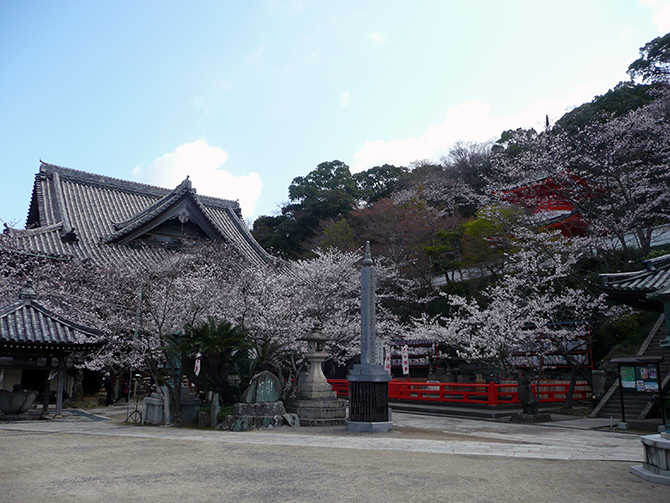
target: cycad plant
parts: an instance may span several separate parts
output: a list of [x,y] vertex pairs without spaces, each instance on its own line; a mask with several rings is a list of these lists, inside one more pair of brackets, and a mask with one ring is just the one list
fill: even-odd
[[[235,403],[239,397],[228,381],[228,377],[234,373],[239,373],[241,368],[247,367],[253,345],[248,339],[246,330],[240,326],[236,326],[225,320],[219,320],[208,316],[207,320],[193,325],[188,323],[185,327],[184,334],[180,336],[184,341],[188,350],[183,359],[184,363],[183,369],[188,378],[202,390],[208,390],[217,392],[225,403]],[[195,358],[201,354],[201,370],[197,376],[194,370]]]

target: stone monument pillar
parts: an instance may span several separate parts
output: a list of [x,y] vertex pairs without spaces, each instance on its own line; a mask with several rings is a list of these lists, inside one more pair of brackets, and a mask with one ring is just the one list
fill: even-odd
[[388,403],[388,384],[391,378],[388,372],[379,364],[375,360],[376,331],[375,296],[375,278],[374,265],[371,258],[369,242],[367,242],[361,277],[361,363],[353,366],[347,377],[349,384],[349,414],[348,429],[352,431],[365,432],[387,432],[392,430],[392,424]]

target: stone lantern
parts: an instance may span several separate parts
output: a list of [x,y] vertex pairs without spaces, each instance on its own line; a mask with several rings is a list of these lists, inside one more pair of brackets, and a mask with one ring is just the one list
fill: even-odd
[[310,368],[308,374],[300,386],[297,396],[302,399],[313,399],[336,398],[336,393],[328,382],[323,372],[322,365],[328,355],[325,349],[325,343],[330,339],[322,331],[321,322],[315,321],[312,330],[305,336],[297,339],[307,341],[308,351],[304,354],[310,364]]
[[346,418],[346,402],[337,398],[337,394],[328,382],[323,372],[322,365],[328,354],[325,350],[325,343],[330,339],[322,332],[321,323],[317,321],[310,332],[299,340],[307,341],[308,349],[305,356],[310,364],[308,375],[300,385],[296,399],[287,402],[287,411],[297,414],[300,420],[300,424],[304,426],[328,426],[345,424]]

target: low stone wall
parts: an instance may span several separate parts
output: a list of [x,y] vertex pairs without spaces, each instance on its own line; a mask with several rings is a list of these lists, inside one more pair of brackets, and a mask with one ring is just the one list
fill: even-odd
[[249,403],[236,403],[233,410],[233,415],[227,416],[222,424],[217,425],[217,429],[223,429],[233,431],[246,431],[252,429],[285,426],[296,427],[300,426],[300,421],[297,415],[287,413],[283,404],[280,400],[273,402]]

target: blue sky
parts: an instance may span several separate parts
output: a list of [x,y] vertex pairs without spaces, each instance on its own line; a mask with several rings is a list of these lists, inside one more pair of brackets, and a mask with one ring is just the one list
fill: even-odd
[[305,175],[323,161],[339,159],[357,171],[385,163],[404,165],[419,159],[438,160],[456,140],[481,141],[497,137],[504,129],[542,125],[546,114],[554,121],[565,111],[592,99],[628,77],[624,72],[646,42],[670,31],[670,0],[635,0],[309,1],[221,1],[207,2],[95,1],[67,2],[0,0],[0,219],[23,227],[39,160],[80,170],[172,188],[189,174],[199,193],[240,200],[246,221],[279,211],[292,178]]

